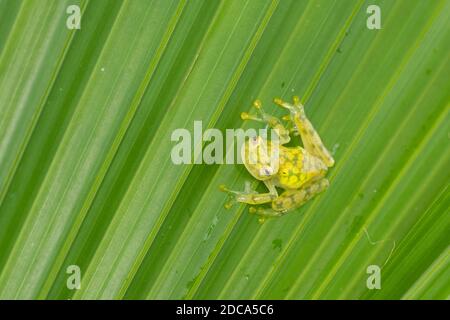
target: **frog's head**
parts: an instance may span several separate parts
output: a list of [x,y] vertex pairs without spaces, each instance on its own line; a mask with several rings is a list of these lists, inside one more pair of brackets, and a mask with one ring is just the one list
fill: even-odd
[[279,150],[275,145],[259,136],[255,136],[250,138],[243,146],[241,151],[244,164],[249,172],[257,179],[262,181],[271,179],[278,172],[279,166],[278,156]]

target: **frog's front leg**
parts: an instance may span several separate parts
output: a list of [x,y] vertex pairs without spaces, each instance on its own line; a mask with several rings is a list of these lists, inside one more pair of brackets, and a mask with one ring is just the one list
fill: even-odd
[[291,118],[297,128],[302,140],[305,150],[311,154],[318,158],[328,167],[332,167],[334,164],[334,160],[330,153],[324,145],[319,135],[314,128],[312,124],[306,116],[304,109],[304,107],[300,102],[299,98],[295,96],[293,99],[294,104],[293,105],[284,101],[280,99],[274,99],[275,103],[289,110],[291,114]]
[[268,114],[263,110],[262,105],[260,100],[254,100],[253,106],[257,111],[258,116],[251,115],[246,112],[241,112],[241,118],[244,120],[252,120],[260,122],[265,123],[271,128],[274,129],[277,134],[279,139],[279,143],[282,145],[288,143],[290,140],[290,130],[286,128],[278,118]]
[[322,192],[328,188],[330,182],[325,178],[321,179],[313,182],[296,190],[287,190],[284,192],[272,202],[272,208],[267,208],[251,207],[249,212],[259,215],[263,217],[278,217],[298,208],[304,204],[316,195]]
[[225,204],[225,208],[230,209],[235,202],[240,202],[254,205],[267,203],[271,202],[277,198],[278,194],[276,188],[270,180],[264,182],[270,192],[264,193],[259,193],[251,189],[250,183],[246,182],[244,191],[236,191],[228,189],[225,185],[220,186],[221,191],[227,192],[229,194],[230,200]]

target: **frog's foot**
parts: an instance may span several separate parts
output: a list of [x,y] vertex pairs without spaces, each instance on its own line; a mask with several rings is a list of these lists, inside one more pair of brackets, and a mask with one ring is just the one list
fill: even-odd
[[224,205],[225,210],[226,209],[230,209],[236,202],[236,191],[231,190],[229,189],[224,185],[220,185],[219,189],[221,190],[219,191],[226,192],[227,194],[227,201]]
[[288,122],[287,127],[290,133],[295,136],[300,136],[300,131],[296,124],[295,117],[296,116],[304,120],[306,119],[306,115],[304,111],[304,106],[302,105],[298,96],[293,96],[293,104],[286,102],[279,98],[274,98],[274,103],[290,111],[290,114],[283,117],[282,119]]
[[257,111],[257,116],[244,112],[241,113],[241,118],[244,120],[252,120],[264,123],[266,123],[268,126],[276,131],[282,145],[290,141],[290,135],[289,137],[290,130],[285,127],[282,123],[281,120],[265,112],[264,111],[260,100],[254,100],[253,106]]
[[294,96],[293,99],[293,104],[286,102],[279,98],[274,98],[274,103],[290,111],[291,114],[297,114],[301,116],[305,116],[304,107],[300,100],[298,96]]
[[264,209],[257,207],[250,207],[249,209],[249,213],[258,215],[258,223],[262,225],[263,224],[269,219],[269,217],[264,215],[260,215],[258,214],[259,210],[264,210]]
[[222,185],[220,186],[220,190],[228,194],[228,200],[224,206],[226,209],[230,209],[234,204],[234,203],[238,202],[256,205],[257,204],[261,204],[270,202],[277,198],[278,195],[275,190],[267,193],[258,193],[251,189],[251,185],[250,182],[246,182],[244,191],[237,191],[228,189],[226,186]]
[[244,120],[252,120],[269,124],[270,125],[275,125],[281,122],[280,121],[279,119],[273,116],[268,114],[263,110],[261,101],[260,100],[256,100],[253,102],[253,106],[256,110],[258,116],[251,115],[246,112],[242,112],[240,117]]

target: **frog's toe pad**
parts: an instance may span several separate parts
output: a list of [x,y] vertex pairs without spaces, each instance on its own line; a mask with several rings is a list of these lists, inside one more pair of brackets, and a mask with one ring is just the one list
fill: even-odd
[[233,201],[229,201],[224,204],[224,208],[227,209],[227,210],[232,208],[234,204],[234,203]]

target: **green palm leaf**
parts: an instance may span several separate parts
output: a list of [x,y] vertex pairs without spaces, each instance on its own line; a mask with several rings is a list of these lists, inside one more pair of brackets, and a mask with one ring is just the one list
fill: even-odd
[[[0,298],[40,299],[448,299],[450,295],[449,214],[449,103],[450,1],[376,1],[381,10],[381,30],[367,28],[369,1],[227,0],[120,0],[0,0]],[[258,128],[254,123],[243,123],[238,114],[250,110],[252,100],[260,98],[270,112],[280,116],[283,111],[269,105],[275,95],[288,99],[295,94],[300,96],[309,116],[328,147],[332,150],[337,164],[328,173],[331,188],[296,211],[260,225],[244,205],[223,209],[226,197],[217,187],[223,183],[240,190],[251,177],[242,165],[208,164],[175,165],[171,160],[171,133],[178,128],[193,130],[194,121],[202,121],[204,129]],[[66,25],[68,5],[78,5],[82,13],[80,30],[70,30]],[[67,266],[79,265],[82,277],[80,290],[67,288]],[[370,290],[366,285],[369,265],[381,267],[381,289]]]

